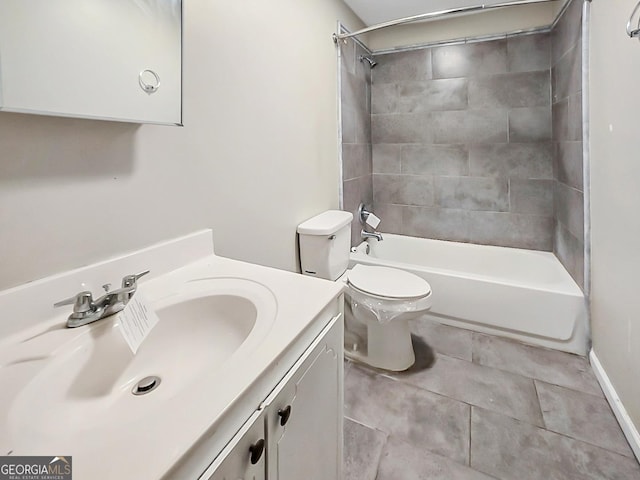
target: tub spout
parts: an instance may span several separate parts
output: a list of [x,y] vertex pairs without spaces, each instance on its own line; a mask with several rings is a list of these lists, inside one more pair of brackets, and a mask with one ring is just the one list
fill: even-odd
[[363,239],[374,238],[378,241],[382,241],[383,237],[381,233],[377,232],[368,232],[363,229],[361,232],[361,236]]

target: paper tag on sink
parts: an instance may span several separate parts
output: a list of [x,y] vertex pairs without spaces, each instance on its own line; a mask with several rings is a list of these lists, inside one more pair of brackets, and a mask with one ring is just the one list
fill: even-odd
[[156,324],[158,323],[159,319],[154,310],[150,308],[148,304],[140,292],[136,292],[135,294],[122,311],[118,313],[120,326],[120,331],[134,354],[135,354],[142,343]]

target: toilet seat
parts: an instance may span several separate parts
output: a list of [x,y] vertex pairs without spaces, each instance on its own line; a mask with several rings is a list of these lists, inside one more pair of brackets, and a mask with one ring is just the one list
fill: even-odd
[[427,297],[431,294],[431,288],[428,282],[416,275],[402,270],[388,267],[372,266],[357,264],[347,273],[347,282],[349,286],[365,294],[380,298],[391,300],[416,300]]

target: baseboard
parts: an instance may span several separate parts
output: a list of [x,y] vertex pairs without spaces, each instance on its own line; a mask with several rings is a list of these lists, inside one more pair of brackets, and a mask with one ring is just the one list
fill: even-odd
[[628,414],[622,402],[602,365],[592,348],[589,356],[592,367],[599,383],[610,405],[617,420],[637,459],[640,461],[640,434]]

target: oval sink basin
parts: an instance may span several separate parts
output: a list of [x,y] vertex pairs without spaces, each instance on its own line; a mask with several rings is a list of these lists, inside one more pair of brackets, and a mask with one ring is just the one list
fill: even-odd
[[[56,350],[44,360],[36,375],[12,399],[7,419],[10,435],[7,446],[2,442],[0,448],[37,450],[38,444],[46,445],[51,438],[59,438],[72,431],[76,441],[86,433],[86,441],[90,441],[92,428],[114,422],[139,422],[168,400],[189,389],[197,389],[205,382],[215,381],[216,372],[233,362],[236,357],[246,357],[264,338],[272,326],[277,310],[277,303],[271,291],[260,283],[238,278],[205,278],[182,284],[172,293],[150,303],[160,319],[134,356],[121,334],[117,316],[97,321],[63,347],[56,345]],[[160,385],[145,395],[133,395],[132,390],[139,381],[150,376],[160,377]],[[11,373],[10,365],[0,369],[0,378]]]

